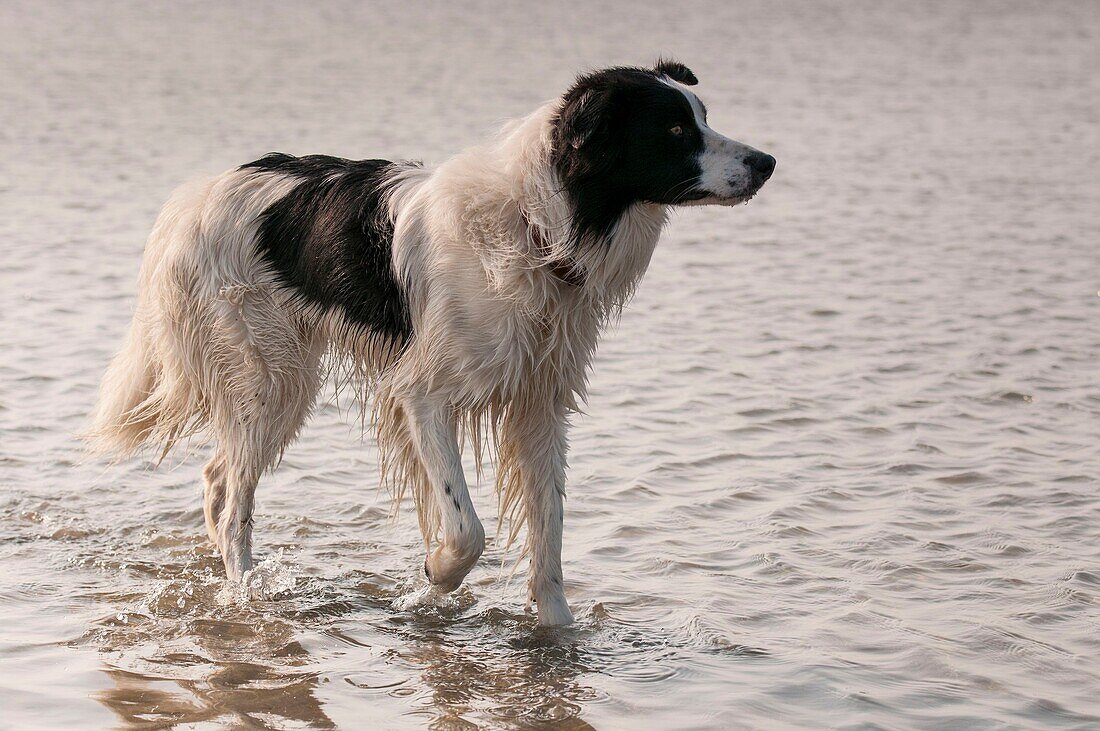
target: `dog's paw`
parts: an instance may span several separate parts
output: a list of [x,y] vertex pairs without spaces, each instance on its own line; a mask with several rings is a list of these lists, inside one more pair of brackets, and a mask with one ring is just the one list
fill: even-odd
[[440,546],[427,557],[424,564],[424,572],[431,585],[439,591],[446,593],[453,592],[461,586],[463,580],[473,567],[479,557],[478,553],[470,554],[457,553],[444,546]]
[[565,626],[574,623],[574,618],[562,593],[544,595],[536,600],[539,626]]

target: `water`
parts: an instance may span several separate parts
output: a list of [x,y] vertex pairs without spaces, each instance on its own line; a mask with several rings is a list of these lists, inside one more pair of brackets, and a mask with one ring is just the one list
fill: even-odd
[[[0,318],[0,726],[11,728],[403,728],[526,727],[550,720],[565,728],[855,727],[1084,727],[1100,725],[1100,390],[1096,387],[1100,354],[1100,5],[1093,3],[638,3],[426,5],[241,5],[6,2],[0,9]],[[600,347],[588,413],[575,423],[566,524],[566,587],[579,622],[569,630],[539,631],[523,608],[524,568],[510,576],[515,556],[494,543],[464,589],[446,600],[402,609],[421,585],[419,537],[408,505],[394,522],[351,403],[326,398],[309,428],[258,493],[257,550],[264,562],[246,593],[226,588],[201,522],[198,454],[156,471],[139,459],[114,468],[82,461],[77,441],[99,377],[130,318],[142,242],[160,205],[177,182],[276,151],[440,159],[559,92],[577,70],[613,62],[648,63],[661,52],[678,56],[696,71],[714,128],[777,156],[777,175],[748,207],[678,213],[634,302]],[[487,526],[496,521],[489,484],[474,494]]]

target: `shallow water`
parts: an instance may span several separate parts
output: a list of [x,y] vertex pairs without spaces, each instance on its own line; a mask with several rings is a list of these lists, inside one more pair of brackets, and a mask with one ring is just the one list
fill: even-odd
[[[1100,389],[1096,386],[1100,353],[1100,5],[1093,3],[748,3],[423,6],[417,3],[301,6],[8,2],[0,6],[0,319],[0,727],[516,728],[556,721],[562,728],[855,727],[1083,727],[1100,725]],[[352,404],[327,396],[308,430],[258,492],[257,545],[262,564],[248,593],[229,590],[202,528],[197,454],[156,471],[139,459],[114,468],[81,461],[78,432],[131,311],[142,243],[160,204],[178,181],[278,151],[440,159],[562,90],[578,68],[647,61],[672,53],[696,70],[714,128],[776,155],[777,175],[748,207],[678,213],[635,300],[600,347],[588,413],[575,421],[566,521],[566,585],[579,622],[569,630],[537,630],[523,607],[524,569],[496,543],[456,596],[404,610],[404,599],[421,588],[421,547],[409,505],[394,522],[377,484],[374,444],[362,440]],[[487,484],[474,494],[487,526],[495,522],[495,501]]]

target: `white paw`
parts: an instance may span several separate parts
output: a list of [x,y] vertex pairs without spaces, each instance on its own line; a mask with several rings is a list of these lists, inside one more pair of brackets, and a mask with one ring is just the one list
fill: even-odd
[[441,545],[427,557],[424,566],[424,572],[431,584],[444,592],[451,592],[459,588],[465,578],[477,562],[484,548],[484,538],[479,541],[473,541],[456,550],[446,545]]
[[565,626],[573,623],[574,619],[564,595],[560,593],[548,593],[541,597],[536,598],[539,626]]

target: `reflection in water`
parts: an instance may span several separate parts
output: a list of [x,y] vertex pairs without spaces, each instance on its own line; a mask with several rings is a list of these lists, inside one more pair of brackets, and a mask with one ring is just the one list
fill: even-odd
[[249,663],[226,663],[202,680],[171,680],[105,667],[103,672],[116,684],[113,688],[95,693],[94,697],[131,726],[156,727],[212,721],[235,725],[250,722],[282,729],[287,721],[303,722],[308,728],[326,729],[335,727],[313,694],[318,681],[315,675],[275,675],[266,666]]
[[[577,680],[584,674],[592,671],[574,631],[540,631],[532,635],[529,626],[521,626],[501,611],[476,618],[485,622],[488,632],[459,641],[448,638],[446,626],[426,631],[422,622],[414,621],[407,630],[397,632],[408,644],[407,649],[397,651],[400,657],[420,669],[420,677],[425,686],[431,688],[431,705],[427,711],[438,727],[453,728],[455,724],[483,711],[498,720],[519,723],[556,722],[573,729],[592,728],[580,716],[583,703],[597,699],[598,693]],[[491,638],[497,642],[484,643]]]
[[261,726],[286,727],[288,721],[299,722],[310,728],[325,729],[335,727],[315,695],[319,677],[304,646],[294,639],[295,631],[291,624],[274,618],[257,616],[253,623],[207,619],[184,619],[159,623],[152,617],[128,627],[135,619],[128,615],[126,624],[115,624],[107,634],[111,638],[105,654],[119,656],[123,665],[135,669],[125,670],[106,662],[103,670],[115,686],[93,696],[130,725],[155,727],[210,721],[232,724],[254,723]]
[[268,570],[265,583],[294,587],[290,593],[247,600],[228,590],[212,571],[215,558],[201,545],[190,552],[191,563],[174,568],[183,579],[167,580],[143,597],[114,593],[99,596],[102,601],[136,608],[116,613],[98,623],[80,642],[98,647],[105,657],[103,671],[113,685],[92,695],[130,726],[154,727],[205,722],[279,728],[336,728],[317,693],[321,685],[335,679],[360,689],[367,697],[380,693],[407,700],[404,723],[456,729],[490,719],[504,725],[552,722],[567,730],[592,728],[581,717],[583,705],[602,696],[580,680],[597,665],[583,647],[599,635],[594,629],[534,630],[532,616],[510,614],[496,607],[478,613],[469,591],[461,591],[442,605],[397,612],[391,607],[401,592],[357,576],[326,582],[287,578],[291,569],[271,558],[260,565]]

